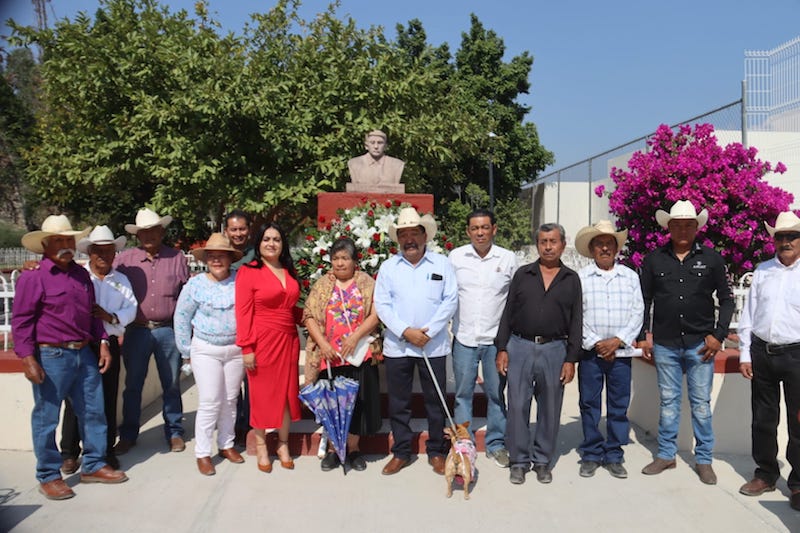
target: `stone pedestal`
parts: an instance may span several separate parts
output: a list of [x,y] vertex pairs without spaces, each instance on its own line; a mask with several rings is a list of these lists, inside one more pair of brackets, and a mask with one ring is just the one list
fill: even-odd
[[374,192],[350,192],[336,193],[318,193],[318,213],[317,222],[319,230],[325,228],[337,214],[337,210],[352,208],[373,201],[377,204],[382,205],[386,202],[396,202],[411,204],[420,214],[433,213],[434,209],[434,196],[430,194],[405,194]]
[[348,182],[346,185],[346,192],[363,193],[392,194],[405,194],[405,185],[401,183],[397,184],[368,184]]

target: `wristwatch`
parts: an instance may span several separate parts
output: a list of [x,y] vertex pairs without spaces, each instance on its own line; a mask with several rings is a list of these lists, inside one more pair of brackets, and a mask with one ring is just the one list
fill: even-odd
[[110,324],[115,325],[119,324],[119,320],[116,314],[112,314]]

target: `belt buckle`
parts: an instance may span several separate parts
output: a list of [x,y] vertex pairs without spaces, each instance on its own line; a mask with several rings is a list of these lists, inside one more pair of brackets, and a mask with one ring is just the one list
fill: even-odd
[[65,348],[72,350],[79,350],[81,347],[82,342],[69,342],[65,343]]
[[540,336],[536,335],[538,336],[534,336],[534,342],[537,344],[543,344],[544,338],[545,337]]

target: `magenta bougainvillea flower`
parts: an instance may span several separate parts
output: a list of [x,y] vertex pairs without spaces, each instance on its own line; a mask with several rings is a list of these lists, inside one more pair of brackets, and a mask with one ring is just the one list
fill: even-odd
[[648,143],[648,151],[634,153],[628,163],[628,169],[612,168],[610,176],[615,186],[609,193],[601,186],[594,190],[598,196],[608,195],[610,211],[617,217],[617,227],[629,229],[629,239],[624,255],[628,263],[638,267],[647,253],[669,241],[668,231],[660,227],[655,220],[655,212],[659,209],[669,210],[676,201],[683,199],[691,201],[697,210],[708,209],[709,221],[698,233],[698,241],[720,252],[726,260],[731,274],[736,278],[753,269],[756,264],[773,256],[775,248],[763,225],[764,220],[772,224],[779,213],[787,210],[794,199],[792,194],[780,188],[769,185],[764,179],[769,172],[782,173],[787,169],[782,163],[772,164],[757,158],[758,150],[753,147],[745,148],[739,143],[731,143],[723,148],[718,143],[711,124],[698,124],[693,128],[682,124],[677,132],[662,124]]

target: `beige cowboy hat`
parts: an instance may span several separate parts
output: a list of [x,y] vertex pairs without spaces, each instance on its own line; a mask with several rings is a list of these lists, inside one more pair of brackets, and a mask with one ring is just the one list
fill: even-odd
[[800,219],[793,211],[787,211],[779,214],[776,220],[774,228],[765,222],[764,223],[769,234],[772,236],[779,232],[787,232],[800,231]]
[[124,248],[127,241],[126,236],[121,236],[115,239],[111,230],[105,225],[97,225],[88,236],[80,239],[77,243],[77,250],[85,254],[89,254],[89,249],[91,245],[107,245],[111,244],[115,245],[116,252]]
[[234,248],[227,237],[221,233],[217,232],[208,237],[205,247],[191,250],[191,254],[199,261],[205,262],[206,251],[225,251],[233,253],[233,261],[236,261],[242,258],[243,252]]
[[668,213],[663,210],[658,210],[655,215],[657,221],[660,226],[667,229],[670,220],[677,219],[693,219],[697,221],[698,225],[698,230],[706,224],[708,219],[708,213],[705,208],[698,214],[690,201],[686,200],[678,200],[672,207]]
[[156,213],[148,208],[143,208],[138,211],[135,220],[135,224],[125,224],[125,231],[134,235],[139,231],[144,229],[148,229],[159,225],[165,228],[172,222],[172,217],[168,215],[161,217]]
[[427,214],[421,217],[413,207],[407,207],[400,210],[397,221],[389,225],[388,232],[389,236],[393,241],[397,242],[397,233],[399,229],[410,228],[421,226],[425,229],[427,240],[432,240],[436,234],[437,228],[437,224],[431,215]]
[[83,230],[73,230],[69,219],[64,215],[50,215],[43,222],[40,230],[30,232],[24,235],[21,240],[22,245],[30,251],[41,255],[44,251],[42,240],[52,235],[74,236],[76,239],[84,236],[89,233],[90,227]]
[[589,248],[592,239],[600,235],[612,235],[615,239],[617,243],[617,247],[618,251],[622,249],[627,241],[628,231],[627,229],[616,231],[614,225],[609,220],[600,220],[595,225],[582,228],[577,234],[574,241],[576,249],[580,255],[591,258],[593,256]]

